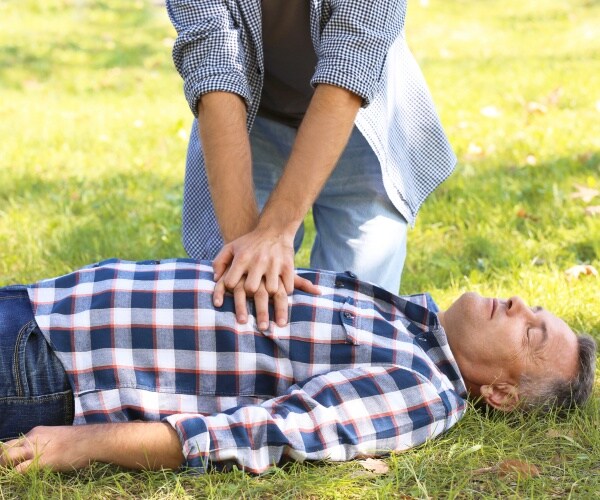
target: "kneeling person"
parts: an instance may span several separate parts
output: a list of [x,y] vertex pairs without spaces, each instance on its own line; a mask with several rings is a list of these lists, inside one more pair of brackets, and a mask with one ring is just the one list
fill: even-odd
[[219,309],[212,305],[213,270],[209,262],[179,259],[149,262],[105,261],[55,279],[0,289],[0,371],[0,439],[6,440],[0,462],[24,470],[35,464],[61,470],[83,467],[96,460],[132,468],[191,467],[203,471],[208,467],[234,463],[244,470],[259,473],[283,459],[344,461],[359,456],[375,456],[416,446],[446,431],[464,415],[467,395],[478,397],[493,407],[504,411],[554,406],[569,407],[583,403],[592,392],[596,345],[589,336],[578,336],[560,319],[540,307],[530,308],[520,298],[490,299],[466,292],[445,311],[439,311],[429,294],[399,297],[347,274],[299,270],[299,274],[320,287],[320,296],[297,291],[289,298],[289,324],[258,330],[252,309],[247,323],[236,322],[233,297],[228,295]]

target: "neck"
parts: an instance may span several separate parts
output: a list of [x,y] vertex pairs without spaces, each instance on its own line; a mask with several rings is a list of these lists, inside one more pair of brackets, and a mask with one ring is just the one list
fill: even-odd
[[465,364],[469,362],[463,358],[457,345],[456,344],[456,338],[453,331],[448,324],[446,316],[446,311],[438,311],[438,317],[439,321],[446,335],[450,349],[454,356],[467,390],[470,395],[477,397],[480,393],[479,388],[480,388],[479,384],[475,384],[468,379],[465,375]]

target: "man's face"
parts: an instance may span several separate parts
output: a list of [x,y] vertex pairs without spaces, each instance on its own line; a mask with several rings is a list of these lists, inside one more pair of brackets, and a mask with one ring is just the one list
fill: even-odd
[[485,298],[473,293],[465,293],[440,317],[448,336],[449,342],[468,387],[475,387],[502,382],[518,385],[522,375],[526,374],[535,380],[540,380],[559,377],[570,380],[577,372],[578,348],[577,337],[562,320],[540,307],[529,308],[521,298],[499,299]]

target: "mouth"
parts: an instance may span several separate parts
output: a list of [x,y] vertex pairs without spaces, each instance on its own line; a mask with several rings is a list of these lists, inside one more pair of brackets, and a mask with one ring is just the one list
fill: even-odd
[[492,319],[497,308],[498,303],[497,299],[493,298],[495,299],[491,299],[492,303],[491,308],[491,312],[490,319]]

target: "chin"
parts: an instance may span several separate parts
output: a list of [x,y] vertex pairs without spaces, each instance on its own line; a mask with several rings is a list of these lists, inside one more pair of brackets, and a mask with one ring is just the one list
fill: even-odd
[[462,308],[471,307],[481,301],[483,297],[475,292],[464,292],[452,305],[452,306],[456,305]]
[[474,292],[466,292],[461,295],[450,307],[448,311],[453,316],[456,323],[462,327],[465,327],[473,322],[477,323],[487,314],[486,303],[487,299]]

